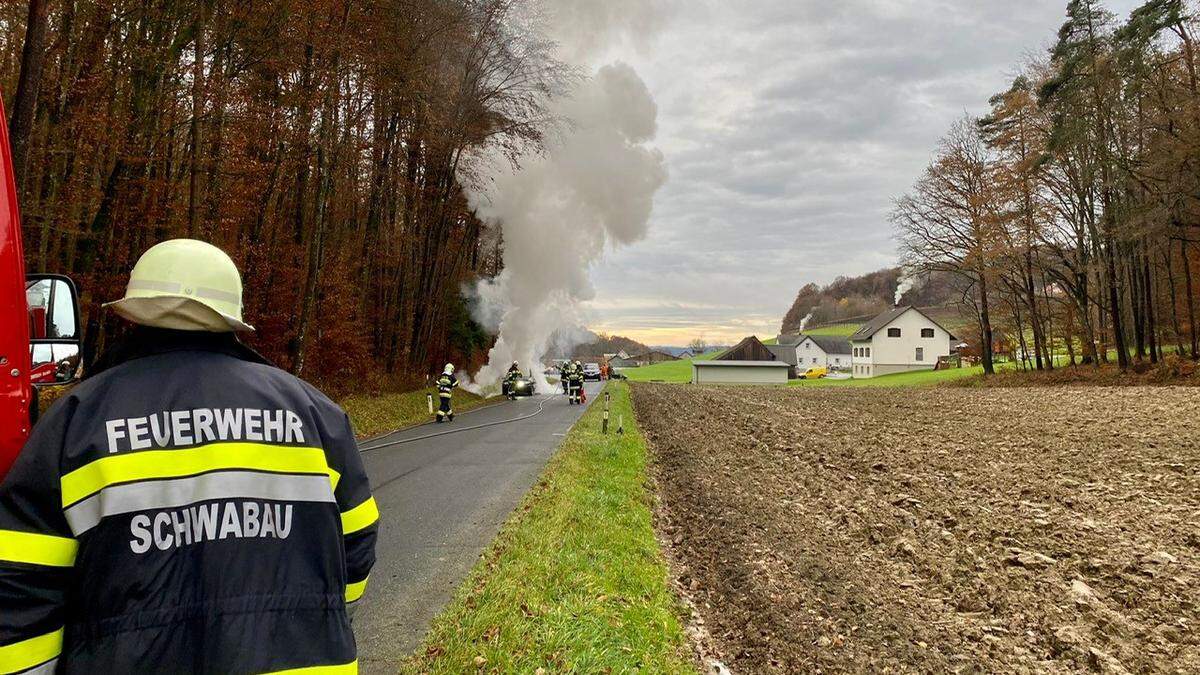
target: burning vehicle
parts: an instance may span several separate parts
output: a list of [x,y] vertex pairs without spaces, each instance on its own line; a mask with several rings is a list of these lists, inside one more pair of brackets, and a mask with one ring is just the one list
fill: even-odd
[[503,394],[512,401],[519,397],[530,397],[536,395],[536,384],[533,379],[522,374],[504,382],[502,386]]

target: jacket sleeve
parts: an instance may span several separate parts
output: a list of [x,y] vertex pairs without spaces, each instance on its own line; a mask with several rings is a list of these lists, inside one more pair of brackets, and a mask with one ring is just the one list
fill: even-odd
[[326,451],[331,464],[341,475],[334,495],[341,513],[342,533],[347,565],[347,579],[346,600],[348,609],[352,615],[364,593],[369,573],[375,562],[375,551],[380,515],[373,496],[348,416],[344,412],[335,437],[328,440]]
[[0,673],[26,672],[51,673],[62,650],[65,615],[64,598],[78,547],[62,511],[60,480],[60,462],[69,414],[69,400],[64,400],[40,421],[0,487]]

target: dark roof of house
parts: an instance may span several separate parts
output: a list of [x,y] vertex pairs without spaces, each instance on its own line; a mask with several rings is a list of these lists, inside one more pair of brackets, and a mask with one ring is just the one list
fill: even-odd
[[798,355],[794,346],[779,344],[781,345],[764,345],[771,354],[773,354],[777,360],[785,362],[793,366],[798,365]]
[[777,360],[777,356],[772,352],[755,336],[749,336],[730,349],[714,359],[722,361],[750,361]]
[[804,338],[811,340],[821,348],[826,354],[852,354],[852,349],[850,340],[844,337],[836,336],[822,336],[808,335]]
[[923,312],[912,306],[897,306],[880,314],[862,326],[852,335],[847,340],[852,341],[862,341],[870,339],[873,335],[909,310],[916,311],[936,326],[947,332],[954,340],[954,335],[947,330]]

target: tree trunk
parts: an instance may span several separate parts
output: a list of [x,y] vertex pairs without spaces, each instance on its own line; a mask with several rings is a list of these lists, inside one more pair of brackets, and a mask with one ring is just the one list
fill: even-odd
[[1200,361],[1200,335],[1198,331],[1195,302],[1196,296],[1193,284],[1193,276],[1191,262],[1188,255],[1187,240],[1181,239],[1180,244],[1181,255],[1183,260],[1185,279],[1185,288],[1190,330],[1190,355],[1192,359]]
[[995,373],[993,349],[994,341],[989,308],[988,286],[985,274],[979,274],[980,290],[980,320],[983,343],[982,348],[982,358],[984,371],[987,376]]
[[27,23],[21,61],[21,68],[9,128],[9,133],[14,175],[19,195],[28,183],[26,161],[46,55],[45,41],[47,32],[49,0],[30,0],[27,17]]
[[1154,279],[1151,271],[1149,254],[1144,251],[1141,256],[1144,300],[1143,304],[1146,327],[1147,345],[1152,363],[1158,363],[1161,355],[1157,337],[1157,322],[1154,307]]
[[1172,261],[1172,254],[1169,243],[1163,255],[1168,286],[1171,309],[1172,329],[1176,339],[1176,354],[1182,357],[1187,354],[1183,339],[1183,332],[1180,325],[1178,309],[1178,296]]
[[205,53],[204,36],[205,22],[203,14],[204,2],[199,2],[195,11],[195,16],[193,24],[193,62],[192,66],[190,134],[188,216],[188,233],[190,237],[196,237],[199,231],[198,219],[201,141],[201,119],[203,114],[204,96],[203,88],[204,80],[204,63]]
[[1119,291],[1119,279],[1117,275],[1115,256],[1115,244],[1110,235],[1107,239],[1106,263],[1108,275],[1107,286],[1111,327],[1117,352],[1118,363],[1121,370],[1127,370],[1130,364],[1122,314]]

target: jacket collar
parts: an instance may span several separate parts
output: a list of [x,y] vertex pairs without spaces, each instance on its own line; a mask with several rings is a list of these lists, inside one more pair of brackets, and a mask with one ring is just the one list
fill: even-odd
[[199,331],[184,331],[140,326],[136,326],[132,331],[112,344],[92,365],[86,376],[91,377],[121,364],[144,357],[180,351],[200,351],[222,353],[245,361],[274,366],[270,361],[241,342],[234,333],[215,333]]

